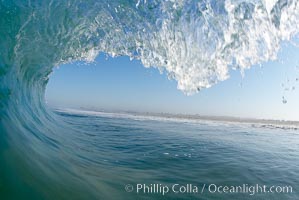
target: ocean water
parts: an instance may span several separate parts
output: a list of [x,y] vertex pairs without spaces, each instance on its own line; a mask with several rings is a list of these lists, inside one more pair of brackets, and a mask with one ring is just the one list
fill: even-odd
[[[65,63],[81,60],[91,62],[101,52],[111,56],[128,56],[133,59],[140,60],[145,67],[155,67],[177,81],[178,89],[187,94],[192,94],[229,78],[229,70],[238,70],[243,71],[253,65],[276,59],[282,42],[291,42],[299,34],[299,4],[297,0],[110,0],[0,0],[0,7],[0,199],[148,199],[164,199],[156,194],[137,194],[133,192],[126,192],[124,188],[135,189],[137,183],[186,184],[240,184],[286,184],[295,187],[298,182],[298,137],[295,129],[271,129],[210,123],[194,124],[161,120],[142,120],[129,117],[105,116],[56,112],[47,107],[44,96],[47,83],[53,68]],[[224,195],[204,193],[195,197],[201,199],[229,199],[233,197],[241,199],[252,198],[245,194]],[[252,197],[258,199],[298,199],[297,192],[290,194],[259,194]],[[182,195],[168,194],[166,198],[195,198],[194,194]]]
[[[267,128],[254,124],[181,120],[137,116],[125,114],[117,114],[58,110],[56,114],[58,119],[70,128],[57,133],[60,142],[44,139],[41,143],[49,149],[34,149],[41,154],[29,154],[30,158],[10,157],[14,154],[9,153],[6,159],[18,169],[18,174],[12,173],[13,168],[4,168],[5,180],[1,182],[1,199],[129,199],[256,199],[298,199],[299,147],[299,135],[296,129]],[[280,191],[272,193],[249,189],[242,192],[222,193],[216,192],[212,185],[209,191],[208,186],[214,184],[220,186],[247,186],[266,185],[268,189],[272,186],[291,186],[292,190],[285,192]],[[169,192],[164,195],[158,191],[140,189],[137,193],[137,184],[146,184],[148,187],[155,184],[169,188]],[[198,187],[198,192],[185,191],[176,193],[182,185],[186,187],[188,183]],[[129,184],[133,191],[127,192],[125,187]],[[179,184],[173,192],[171,187],[175,184]],[[200,192],[205,183],[206,187],[203,193]],[[41,145],[38,138],[38,143],[33,145]]]

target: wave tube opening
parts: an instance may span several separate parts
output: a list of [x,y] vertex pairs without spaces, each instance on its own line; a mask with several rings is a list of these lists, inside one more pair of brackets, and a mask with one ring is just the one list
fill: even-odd
[[[299,32],[299,3],[295,0],[273,0],[269,1],[259,0],[232,0],[218,1],[214,0],[198,1],[194,0],[164,1],[156,0],[120,1],[82,1],[78,0],[70,1],[47,0],[43,1],[3,0],[0,4],[0,145],[1,190],[7,198],[27,197],[38,199],[44,198],[51,199],[58,196],[62,199],[70,198],[69,193],[78,198],[96,198],[99,194],[104,198],[110,191],[103,187],[99,192],[99,186],[87,175],[82,176],[83,164],[73,158],[81,155],[77,153],[76,136],[79,132],[71,127],[48,109],[45,104],[44,93],[53,67],[66,63],[79,60],[92,61],[101,51],[113,56],[125,55],[141,61],[145,67],[154,66],[167,73],[169,77],[177,81],[178,89],[187,94],[192,94],[229,78],[229,69],[237,69],[244,70],[253,65],[275,59],[282,41],[288,41]],[[13,193],[13,188],[20,188],[20,193]],[[63,134],[65,129],[69,129],[69,134]]]

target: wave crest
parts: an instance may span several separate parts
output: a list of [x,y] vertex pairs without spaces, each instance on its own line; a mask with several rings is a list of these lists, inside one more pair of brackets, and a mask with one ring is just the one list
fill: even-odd
[[[90,1],[86,2],[78,1],[53,1],[38,3],[19,1],[14,2],[2,1],[2,9],[9,12],[15,27],[7,27],[8,20],[1,20],[7,30],[2,30],[3,39],[10,37],[12,44],[4,42],[6,47],[2,52],[2,58],[13,45],[12,54],[22,67],[21,72],[30,79],[36,74],[38,79],[47,77],[53,66],[73,60],[83,59],[92,61],[100,51],[114,56],[125,55],[141,60],[146,67],[153,66],[167,72],[169,76],[178,82],[178,88],[188,94],[193,93],[203,88],[207,88],[218,82],[228,78],[230,69],[239,69],[243,70],[255,64],[275,59],[282,40],[288,40],[299,31],[299,10],[298,1],[286,0],[273,0],[269,1],[261,0],[234,0],[218,1],[214,0],[198,1],[191,0],[169,1],[160,1],[156,0],[148,1]],[[13,8],[17,9],[17,13],[11,13]]]

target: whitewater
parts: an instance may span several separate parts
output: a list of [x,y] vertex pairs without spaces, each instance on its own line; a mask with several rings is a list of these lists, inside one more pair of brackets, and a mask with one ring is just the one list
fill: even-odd
[[[299,0],[163,0],[120,0],[116,1],[100,0],[13,0],[1,0],[0,5],[0,183],[0,195],[5,199],[133,199],[138,197],[128,195],[123,189],[123,185],[129,182],[149,180],[168,183],[177,180],[199,182],[195,177],[204,181],[220,181],[220,177],[229,182],[238,181],[234,177],[251,182],[262,180],[274,184],[295,184],[298,179],[297,158],[298,148],[296,130],[288,130],[284,140],[274,140],[277,148],[270,147],[267,143],[271,138],[266,128],[249,128],[244,131],[234,126],[221,126],[217,128],[208,125],[192,126],[177,122],[160,122],[159,126],[151,121],[138,121],[131,119],[112,117],[88,116],[64,112],[54,112],[45,105],[45,89],[54,68],[62,64],[80,60],[92,62],[100,52],[112,56],[128,56],[132,59],[140,60],[145,67],[155,67],[176,81],[178,89],[188,95],[193,94],[229,78],[229,70],[238,70],[242,73],[254,65],[276,59],[282,42],[289,42],[299,34]],[[184,169],[189,170],[187,166],[198,167],[197,171],[186,176],[178,172]],[[140,157],[150,151],[156,143],[160,145],[157,152],[153,151],[149,157]],[[251,163],[248,169],[252,179],[242,174],[247,161]],[[229,134],[237,140],[232,141],[222,135],[221,131]],[[240,154],[221,160],[221,155],[232,155],[233,151]],[[288,194],[285,198],[295,199],[299,196]],[[226,149],[220,155],[215,153],[222,148]],[[219,171],[229,171],[230,173],[221,175]],[[273,173],[281,175],[267,179]],[[220,196],[209,196],[209,199],[216,199]],[[262,162],[261,166],[254,164],[255,161]],[[279,168],[283,164],[287,164],[286,169]],[[187,146],[191,152],[182,151]],[[194,149],[198,156],[192,157]],[[211,169],[209,164],[218,165]],[[169,174],[168,180],[162,173]],[[251,156],[249,160],[243,160],[247,156]],[[263,163],[263,157],[269,164]],[[218,177],[212,176],[212,170]],[[253,143],[260,139],[260,144]],[[244,141],[249,142],[242,147]],[[241,195],[240,199],[248,198]],[[143,196],[149,199],[153,196]],[[278,131],[277,136],[283,134]],[[224,168],[217,168],[220,164]]]

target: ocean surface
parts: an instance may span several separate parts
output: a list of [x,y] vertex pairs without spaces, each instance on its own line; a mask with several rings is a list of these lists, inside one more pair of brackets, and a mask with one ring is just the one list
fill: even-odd
[[[22,157],[10,157],[5,159],[13,163],[19,174],[11,173],[13,168],[0,168],[5,174],[5,180],[1,181],[0,194],[2,199],[134,199],[257,199],[298,199],[299,165],[299,136],[298,131],[292,128],[266,128],[257,124],[235,123],[181,119],[161,118],[128,114],[106,113],[69,110],[56,110],[57,118],[67,127],[56,133],[59,141],[43,139],[41,147],[39,143],[32,144],[38,154],[29,154],[30,158]],[[278,187],[291,186],[292,190],[282,192],[281,189],[273,193],[259,191],[253,188],[236,192],[222,193],[215,191],[215,186],[240,186],[253,187],[257,185],[266,185],[268,190],[272,186]],[[156,185],[169,188],[169,192],[163,195],[159,189],[141,189],[137,193],[137,184]],[[198,187],[198,191],[187,189],[180,191],[181,186],[187,188],[188,184],[190,188]],[[38,153],[49,155],[49,157],[40,158]],[[171,186],[176,185],[173,192]],[[205,184],[205,191],[201,191]]]

